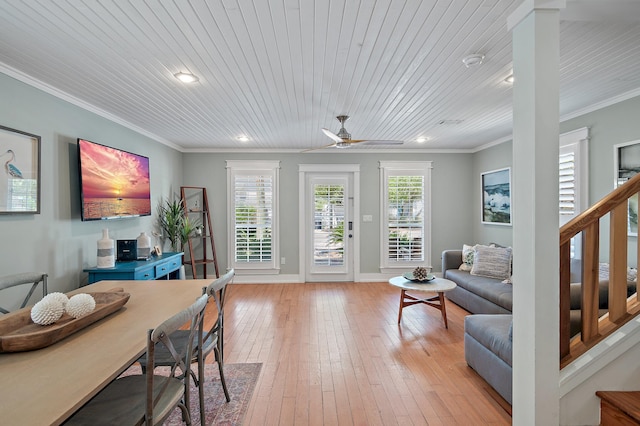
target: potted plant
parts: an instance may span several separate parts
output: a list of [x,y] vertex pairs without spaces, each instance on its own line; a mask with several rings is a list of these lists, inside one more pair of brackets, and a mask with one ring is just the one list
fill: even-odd
[[160,200],[158,207],[158,225],[162,232],[163,238],[169,239],[172,251],[178,252],[193,234],[196,227],[199,225],[197,220],[188,219],[182,202],[177,198]]

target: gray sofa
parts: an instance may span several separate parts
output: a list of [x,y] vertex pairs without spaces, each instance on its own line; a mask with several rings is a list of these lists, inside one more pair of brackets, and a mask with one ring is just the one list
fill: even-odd
[[462,250],[445,250],[442,254],[442,276],[456,283],[458,287],[445,293],[447,298],[471,313],[476,314],[512,314],[512,285],[505,283],[498,279],[472,275],[466,271],[462,271],[458,269],[462,263]]
[[[471,275],[469,272],[458,269],[462,262],[462,250],[445,250],[442,254],[442,276],[456,283],[458,287],[446,293],[446,297],[472,314],[511,314],[513,301],[512,288],[511,284],[504,283],[497,279]],[[581,319],[580,315],[581,305],[581,259],[572,259],[571,266],[570,302],[571,310],[570,316],[571,320],[571,335],[579,334]],[[608,309],[608,271],[601,270],[599,284],[599,315],[604,315]],[[630,296],[636,292],[636,269],[630,269],[627,296]]]
[[447,298],[473,314],[465,318],[464,329],[465,359],[468,365],[472,368],[510,404],[512,403],[512,341],[511,337],[512,317],[512,285],[498,279],[472,275],[467,271],[462,271],[458,269],[462,263],[462,250],[445,250],[442,254],[442,276],[456,283],[458,287],[445,293]]
[[[497,279],[474,275],[458,269],[462,263],[462,250],[445,250],[442,254],[442,276],[456,283],[458,287],[446,293],[446,297],[472,314],[466,317],[464,326],[465,358],[467,364],[489,383],[505,400],[512,403],[512,302],[512,285]],[[581,286],[581,261],[573,258],[571,266],[571,302],[570,327],[572,336],[580,332]],[[604,315],[608,308],[608,267],[605,275],[601,269],[599,284],[599,314]],[[636,270],[628,270],[628,297],[636,292]]]
[[465,361],[510,404],[512,403],[512,315],[498,314],[478,314],[465,317],[464,327],[465,331],[464,337]]

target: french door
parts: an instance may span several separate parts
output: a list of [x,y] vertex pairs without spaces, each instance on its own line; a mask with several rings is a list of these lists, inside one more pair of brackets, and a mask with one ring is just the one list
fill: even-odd
[[354,242],[356,238],[354,219],[355,202],[353,193],[354,179],[354,174],[350,172],[333,171],[329,172],[305,172],[304,197],[304,207],[301,211],[301,223],[304,223],[303,239],[305,282],[354,281]]

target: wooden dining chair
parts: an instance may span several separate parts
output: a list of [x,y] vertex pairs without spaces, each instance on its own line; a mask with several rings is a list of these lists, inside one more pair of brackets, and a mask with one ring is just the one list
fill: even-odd
[[[204,393],[204,383],[205,379],[204,367],[207,356],[213,351],[218,366],[221,382],[227,403],[230,399],[224,375],[223,351],[224,347],[223,342],[224,306],[226,297],[227,287],[233,280],[235,273],[234,269],[230,269],[226,274],[210,283],[203,291],[209,298],[214,300],[217,308],[217,317],[210,327],[203,327],[202,345],[195,347],[191,362],[197,364],[197,375],[191,370],[193,381],[198,385],[201,423],[203,423],[205,418]],[[170,353],[163,348],[156,348],[156,366],[163,365],[172,365],[173,361]],[[177,346],[186,345],[187,335],[186,330],[177,330],[172,336]],[[144,372],[147,365],[145,359],[141,358],[139,360]]]
[[[42,283],[43,297],[47,295],[47,279],[48,275],[46,273],[38,272],[30,272],[17,274],[0,277],[0,291],[9,288],[29,284],[31,284],[27,294],[22,303],[20,309],[25,307],[33,294],[39,283]],[[0,307],[0,313],[6,314],[10,312],[9,310],[2,307]]]
[[[189,408],[189,399],[190,365],[194,346],[202,344],[202,328],[204,313],[208,300],[208,295],[202,295],[191,306],[166,320],[154,329],[149,330],[147,340],[146,365],[156,367],[156,352],[162,348],[172,355],[173,362],[168,375],[155,374],[154,368],[147,368],[143,374],[126,376],[115,380],[111,383],[72,416],[64,425],[160,425],[171,413],[176,406],[181,409],[183,420],[187,425],[191,425],[191,414]],[[173,333],[186,323],[190,323],[189,329],[185,331],[188,339],[183,347],[172,338]],[[197,344],[193,339],[198,339]]]

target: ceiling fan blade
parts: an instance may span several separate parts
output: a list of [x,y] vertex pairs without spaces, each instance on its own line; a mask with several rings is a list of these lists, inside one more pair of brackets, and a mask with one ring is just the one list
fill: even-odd
[[404,143],[403,141],[397,140],[356,140],[350,139],[348,140],[344,140],[343,143],[346,144],[352,144],[359,143],[371,145],[400,145]]
[[376,145],[400,145],[404,143],[403,141],[397,140],[364,140],[363,142],[367,144]]
[[328,148],[333,147],[337,145],[337,143],[334,143],[323,146],[314,148],[312,148],[306,149],[300,152],[303,153]]
[[322,128],[323,133],[329,137],[337,143],[342,143],[343,141],[344,140],[329,130],[325,128]]

